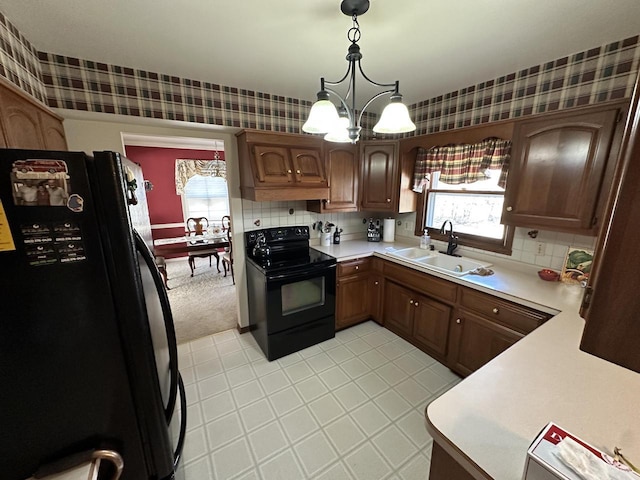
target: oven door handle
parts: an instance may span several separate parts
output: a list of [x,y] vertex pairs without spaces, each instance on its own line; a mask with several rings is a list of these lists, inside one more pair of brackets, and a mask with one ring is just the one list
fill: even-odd
[[291,280],[311,278],[319,274],[323,274],[328,271],[336,269],[337,265],[335,263],[330,265],[323,265],[311,266],[303,270],[298,270],[293,273],[283,273],[272,275],[267,274],[267,280],[270,281],[287,280]]

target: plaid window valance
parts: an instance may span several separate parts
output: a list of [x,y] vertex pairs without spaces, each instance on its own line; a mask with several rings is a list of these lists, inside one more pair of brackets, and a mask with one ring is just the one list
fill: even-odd
[[488,178],[485,171],[489,169],[500,169],[501,173],[498,185],[504,188],[506,184],[511,146],[511,141],[494,138],[488,138],[476,144],[463,144],[447,146],[437,146],[429,149],[419,148],[417,154],[414,170],[413,190],[421,194],[430,177],[430,173],[440,171],[440,181],[450,184],[456,184],[471,183]]
[[226,164],[224,160],[208,160],[186,159],[177,159],[175,166],[175,175],[176,193],[182,196],[185,187],[190,178],[196,175],[220,177],[226,180]]

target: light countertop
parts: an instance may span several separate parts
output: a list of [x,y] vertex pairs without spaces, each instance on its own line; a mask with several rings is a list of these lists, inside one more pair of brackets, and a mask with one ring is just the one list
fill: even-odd
[[477,479],[517,480],[523,477],[527,448],[547,423],[553,422],[605,452],[612,453],[614,445],[620,447],[628,458],[636,464],[640,462],[640,375],[578,350],[585,321],[577,313],[583,290],[579,286],[540,280],[537,275],[538,268],[519,265],[512,262],[497,262],[491,267],[496,274],[485,277],[470,275],[455,277],[416,266],[385,253],[388,247],[397,248],[417,246],[413,244],[347,241],[337,245],[314,248],[336,257],[340,261],[372,255],[412,267],[430,274],[551,313],[561,312],[520,341],[431,403],[426,412],[428,429],[436,441],[471,474]]
[[417,246],[413,244],[398,242],[390,243],[353,240],[343,242],[337,245],[324,246],[312,246],[316,249],[337,258],[339,262],[375,255],[390,261],[469,287],[548,313],[554,314],[570,308],[576,309],[581,300],[584,290],[578,285],[572,285],[561,282],[550,282],[541,280],[537,273],[540,267],[528,266],[521,263],[501,260],[496,258],[488,259],[494,274],[489,276],[467,275],[460,277],[439,272],[416,264],[388,254],[388,249],[398,249]]

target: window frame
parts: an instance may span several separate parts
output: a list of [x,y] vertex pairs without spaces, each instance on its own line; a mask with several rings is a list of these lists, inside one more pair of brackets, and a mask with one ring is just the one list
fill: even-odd
[[[515,230],[514,225],[504,225],[505,231],[503,237],[499,239],[470,234],[456,231],[454,226],[454,233],[458,238],[457,242],[459,246],[464,246],[507,255],[512,255],[512,247]],[[419,209],[417,213],[415,235],[422,235],[425,228],[428,229],[430,237],[436,240],[448,242],[449,238],[447,234],[443,234],[435,227],[431,227],[426,225],[429,197],[430,193],[443,193],[466,194],[488,194],[495,195],[496,193],[504,195],[506,192],[491,190],[464,190],[432,189],[430,181],[428,186],[422,194],[420,194]]]
[[[188,211],[188,204],[186,188],[186,183],[185,185],[185,191],[179,195],[181,200],[182,210],[185,225],[188,218],[192,216]],[[206,219],[207,218],[211,227],[215,226],[222,225],[222,215],[219,219],[215,218],[209,218],[207,215]],[[228,210],[230,210],[231,205],[231,200],[229,194],[229,190],[228,183],[226,179],[221,179],[225,181],[226,186]],[[215,178],[213,177],[207,177],[200,175],[201,177],[208,178]],[[223,215],[230,215],[230,211],[229,212]],[[216,197],[206,197],[207,199]],[[217,178],[222,178],[220,177],[214,177]]]

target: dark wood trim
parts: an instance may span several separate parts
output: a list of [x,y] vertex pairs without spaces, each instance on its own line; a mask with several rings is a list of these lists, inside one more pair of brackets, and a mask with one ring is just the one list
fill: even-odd
[[237,324],[237,329],[240,334],[243,334],[251,331],[251,326],[249,326],[241,327],[240,324]]

